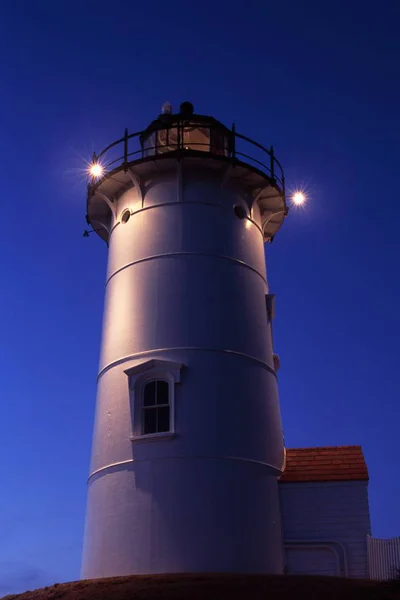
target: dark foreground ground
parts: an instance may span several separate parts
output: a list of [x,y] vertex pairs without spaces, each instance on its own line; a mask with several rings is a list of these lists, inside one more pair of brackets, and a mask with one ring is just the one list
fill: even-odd
[[50,587],[15,595],[6,596],[7,600],[15,599],[22,600],[159,600],[301,600],[400,600],[400,581],[378,583],[365,580],[355,580],[324,577],[294,576],[230,575],[181,575],[135,576],[81,581],[55,585]]

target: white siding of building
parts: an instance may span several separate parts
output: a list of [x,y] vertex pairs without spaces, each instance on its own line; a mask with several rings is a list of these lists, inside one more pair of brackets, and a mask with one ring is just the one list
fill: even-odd
[[330,547],[324,546],[309,546],[296,545],[286,547],[287,573],[292,574],[303,575],[311,572],[315,575],[326,576],[336,576],[340,575],[340,565],[338,555]]
[[[367,536],[370,532],[370,520],[368,500],[367,481],[344,481],[342,482],[318,482],[280,483],[280,492],[288,573],[293,565],[291,554],[293,546],[306,547],[304,551],[316,544],[324,545],[339,557],[339,575],[357,578],[368,578]],[[309,574],[319,574],[322,557],[317,565],[311,560]]]

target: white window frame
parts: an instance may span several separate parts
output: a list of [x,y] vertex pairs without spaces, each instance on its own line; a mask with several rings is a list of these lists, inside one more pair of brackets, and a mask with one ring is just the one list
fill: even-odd
[[[132,434],[130,439],[134,442],[139,441],[170,439],[175,436],[175,385],[180,382],[180,376],[182,365],[181,363],[159,359],[150,359],[125,370],[124,372],[128,377],[132,423]],[[144,388],[147,383],[153,380],[162,380],[167,381],[168,385],[170,414],[170,427],[168,432],[162,432],[143,434],[143,400]]]

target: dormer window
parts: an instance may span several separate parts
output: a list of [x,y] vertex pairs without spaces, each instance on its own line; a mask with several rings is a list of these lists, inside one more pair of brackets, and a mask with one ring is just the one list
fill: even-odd
[[180,382],[181,363],[157,359],[151,359],[125,370],[128,380],[130,395],[130,400],[132,427],[131,441],[137,441],[150,439],[171,438],[175,433],[175,385]]

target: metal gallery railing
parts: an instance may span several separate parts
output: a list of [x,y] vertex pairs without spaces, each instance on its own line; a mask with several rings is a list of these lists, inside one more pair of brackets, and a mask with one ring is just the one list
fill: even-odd
[[[281,165],[275,156],[273,147],[267,148],[252,139],[237,132],[234,125],[231,130],[220,125],[198,120],[195,117],[191,120],[174,121],[170,124],[161,124],[155,128],[129,134],[125,129],[124,136],[110,144],[98,154],[93,155],[93,163],[101,165],[104,178],[109,172],[123,168],[127,169],[129,164],[134,161],[163,155],[167,153],[195,151],[236,161],[243,162],[257,169],[271,179],[273,184],[277,186],[284,195],[285,191],[285,182],[283,170]],[[188,134],[198,130],[207,131],[206,141],[190,141]],[[102,178],[89,177],[88,185],[89,189]],[[160,137],[161,133],[166,135],[160,144]],[[148,144],[153,138],[153,144]]]

